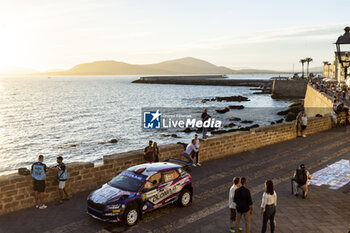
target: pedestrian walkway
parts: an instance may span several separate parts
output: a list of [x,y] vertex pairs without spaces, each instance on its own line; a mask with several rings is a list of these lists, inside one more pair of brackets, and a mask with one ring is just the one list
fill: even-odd
[[228,191],[232,183],[232,176],[247,176],[247,186],[251,191],[254,204],[254,214],[252,218],[251,232],[260,232],[262,224],[262,217],[260,213],[261,196],[264,189],[264,180],[273,179],[278,197],[277,216],[276,214],[277,225],[276,232],[337,232],[342,233],[350,231],[350,201],[349,184],[338,190],[331,190],[326,186],[310,186],[308,198],[304,200],[291,195],[290,179],[295,169],[303,162],[309,169],[311,174],[337,161],[344,159],[350,160],[350,129],[338,128],[326,132],[310,135],[306,138],[298,138],[251,151],[244,152],[204,163],[201,167],[193,168],[192,173],[194,189],[193,203],[187,208],[179,208],[174,205],[168,206],[145,215],[143,220],[135,227],[127,228],[119,224],[105,223],[92,219],[86,215],[86,193],[77,196],[60,206],[49,204],[49,208],[45,210],[39,210],[32,208],[0,216],[0,233],[21,232],[98,232],[102,233],[115,232],[204,232],[228,232],[229,216],[229,210],[227,206],[228,196]]

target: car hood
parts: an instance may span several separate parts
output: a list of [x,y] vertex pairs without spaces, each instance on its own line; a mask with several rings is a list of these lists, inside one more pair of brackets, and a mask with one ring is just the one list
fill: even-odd
[[101,187],[101,188],[96,190],[91,194],[90,199],[91,200],[95,203],[101,204],[105,204],[117,201],[119,198],[125,195],[129,196],[130,194],[134,194],[131,192],[122,190],[111,186],[107,184],[106,184]]

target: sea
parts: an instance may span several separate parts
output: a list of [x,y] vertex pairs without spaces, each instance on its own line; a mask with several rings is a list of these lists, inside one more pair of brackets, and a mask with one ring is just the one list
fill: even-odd
[[[186,113],[187,109],[197,109],[191,113],[200,119],[201,109],[208,108],[208,113],[225,124],[229,123],[229,118],[239,117],[243,120],[253,121],[253,123],[241,123],[234,127],[248,126],[252,124],[268,125],[273,121],[281,119],[276,113],[287,108],[291,100],[274,100],[267,94],[256,95],[250,87],[147,84],[135,84],[131,83],[140,76],[79,76],[25,77],[0,77],[0,175],[16,172],[18,168],[25,167],[29,168],[32,163],[36,161],[39,154],[43,154],[45,158],[45,163],[50,166],[54,165],[57,156],[63,156],[66,163],[80,161],[101,163],[103,156],[138,149],[144,148],[150,139],[161,145],[180,142],[189,143],[195,132],[186,133],[179,130],[169,134],[176,134],[177,138],[164,136],[168,132],[153,130],[144,130],[142,126],[143,116],[143,109],[173,108],[178,113]],[[248,97],[251,101],[243,102],[221,102],[213,101],[203,102],[201,99],[236,95]],[[261,74],[257,75],[229,75],[229,79],[268,79],[277,75],[273,74]],[[219,114],[214,110],[224,108],[230,105],[242,105],[246,108],[239,110],[232,110],[224,114]],[[118,143],[108,143],[111,139],[116,139]]]

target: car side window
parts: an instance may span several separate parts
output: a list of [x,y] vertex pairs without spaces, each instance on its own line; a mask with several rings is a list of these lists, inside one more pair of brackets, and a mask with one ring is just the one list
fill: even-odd
[[171,171],[167,171],[163,173],[163,178],[165,183],[169,182],[179,177],[179,173],[175,170],[169,170]]
[[157,173],[153,175],[152,175],[145,184],[144,187],[144,189],[150,190],[160,185],[161,183],[161,173]]

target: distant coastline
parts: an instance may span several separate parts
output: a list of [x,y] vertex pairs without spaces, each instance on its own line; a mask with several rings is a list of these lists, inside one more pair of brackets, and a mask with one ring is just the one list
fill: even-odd
[[[133,64],[111,60],[97,61],[79,64],[67,70],[56,69],[44,72],[38,72],[34,70],[18,68],[19,72],[7,74],[0,71],[0,76],[11,75],[50,76],[69,76],[98,75],[184,75],[182,74],[191,75],[196,75],[200,74],[211,75],[250,74],[290,74],[290,71],[283,71],[259,69],[252,69],[248,68],[244,69],[233,69],[222,66],[218,66],[203,60],[191,57],[179,58],[181,59],[170,60],[158,63],[141,65]],[[310,68],[310,71],[316,73],[322,72],[322,67]]]
[[190,57],[186,57],[180,59],[170,60],[158,63],[152,64],[138,65],[115,61],[110,60],[106,61],[95,61],[95,62],[79,64],[68,70],[55,72],[43,72],[31,74],[32,75],[46,75],[50,76],[57,75],[168,75],[191,74],[214,74],[218,75],[229,74],[280,74],[291,73],[272,70],[252,69],[243,69],[235,70],[222,66],[217,66],[206,61]]

